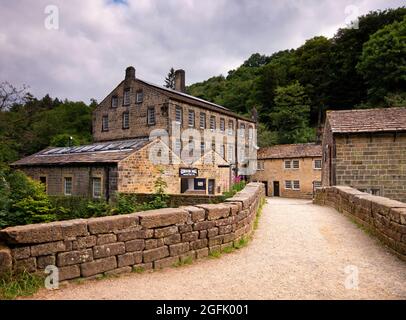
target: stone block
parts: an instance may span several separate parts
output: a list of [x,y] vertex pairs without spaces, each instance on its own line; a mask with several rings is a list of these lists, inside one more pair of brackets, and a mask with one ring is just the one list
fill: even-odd
[[233,217],[230,217],[222,219],[216,220],[216,226],[226,226],[231,224],[234,223],[235,219],[235,216],[231,216]]
[[153,249],[164,246],[164,239],[160,238],[158,239],[151,239],[145,240],[145,249],[148,250]]
[[95,234],[108,233],[118,230],[125,229],[129,228],[138,224],[138,217],[133,214],[129,215],[122,215],[112,216],[93,218],[88,219],[88,227],[91,234]]
[[183,207],[181,208],[189,212],[192,221],[195,222],[204,221],[206,216],[205,210],[204,209],[193,206],[186,206],[188,207]]
[[49,255],[47,256],[41,256],[37,258],[37,268],[41,269],[45,269],[47,266],[52,265],[56,266],[56,260],[54,255]]
[[99,246],[95,246],[93,249],[93,254],[95,259],[101,258],[123,254],[126,252],[126,245],[122,242],[116,242],[118,243],[113,243]]
[[57,263],[58,267],[60,267],[77,264],[93,261],[93,250],[91,249],[84,249],[84,250],[59,253],[57,257]]
[[190,242],[190,248],[193,250],[202,249],[200,248],[207,247],[208,243],[208,240],[206,239],[201,239],[194,241]]
[[219,233],[219,229],[216,227],[208,229],[208,232],[207,237],[210,238],[217,236]]
[[188,224],[184,224],[186,225],[180,225],[178,226],[179,232],[179,233],[183,234],[182,233],[190,232],[193,231],[193,226]]
[[79,265],[71,265],[73,266],[60,267],[59,270],[59,281],[67,280],[72,279],[78,278],[81,276],[80,269]]
[[174,266],[179,260],[179,257],[169,257],[165,258],[154,261],[154,269],[161,269]]
[[11,250],[7,247],[0,245],[0,274],[10,272],[12,268],[12,257]]
[[209,229],[215,227],[216,222],[214,221],[201,221],[203,222],[198,222],[194,223],[193,228],[196,231],[204,230],[205,229]]
[[157,238],[161,238],[166,237],[170,235],[178,233],[178,227],[176,226],[169,226],[171,227],[158,228],[154,230],[154,237]]
[[12,256],[15,260],[29,258],[31,254],[30,247],[28,246],[24,247],[18,247],[11,249],[11,254]]
[[81,267],[81,274],[83,277],[87,277],[91,276],[111,270],[117,268],[117,264],[116,257],[114,256],[110,256],[110,257],[94,260],[94,261],[81,264],[80,269]]
[[208,231],[206,230],[202,230],[200,231],[199,232],[199,239],[203,239],[207,238]]
[[119,268],[104,272],[105,275],[108,276],[120,275],[121,274],[128,273],[132,272],[132,267],[128,266],[124,267]]
[[74,241],[72,243],[72,249],[74,250],[78,250],[92,247],[96,245],[97,243],[97,237],[93,235],[89,236],[81,237],[79,237]]
[[181,224],[186,223],[189,215],[188,212],[182,209],[165,208],[163,209],[153,210],[137,213],[140,221],[140,225],[146,228],[152,228],[163,227],[171,225]]
[[52,242],[31,246],[31,256],[35,257],[38,256],[48,255],[53,254],[67,250],[64,241],[58,241],[56,242]]
[[169,247],[170,255],[172,256],[176,256],[180,255],[189,251],[189,243],[180,243],[178,244],[170,245]]
[[144,263],[152,262],[163,258],[169,256],[169,251],[167,246],[166,246],[158,248],[149,250],[147,250],[143,251],[143,259]]
[[143,263],[137,264],[133,266],[133,271],[148,271],[153,269],[153,263],[151,262],[149,263]]
[[172,235],[171,235],[167,237],[163,238],[165,246],[166,245],[170,245],[175,244],[181,242],[181,235],[179,234],[174,234]]
[[145,240],[141,239],[134,239],[136,240],[127,241],[125,244],[125,251],[128,252],[140,251],[144,249],[145,247]]
[[199,231],[192,231],[194,232],[190,232],[182,234],[182,242],[188,242],[197,240],[199,237]]
[[203,209],[206,211],[206,216],[207,220],[211,221],[212,220],[216,220],[221,218],[228,217],[230,214],[230,206],[228,206],[224,204],[204,204],[200,205],[196,206]]
[[101,234],[97,236],[97,245],[101,245],[113,243],[117,241],[117,236],[114,234]]
[[197,259],[200,259],[208,256],[209,254],[209,249],[207,248],[204,248],[196,250],[196,255]]
[[118,267],[131,266],[133,265],[142,263],[142,253],[141,251],[139,252],[132,252],[117,256],[118,266]]
[[20,272],[26,271],[27,272],[35,272],[37,269],[36,260],[35,256],[30,258],[18,260],[14,263],[14,267],[13,265],[15,271]]
[[219,232],[220,236],[222,234],[227,234],[231,232],[232,232],[233,227],[231,226],[233,225],[224,225],[226,226],[221,226],[217,227],[219,228]]

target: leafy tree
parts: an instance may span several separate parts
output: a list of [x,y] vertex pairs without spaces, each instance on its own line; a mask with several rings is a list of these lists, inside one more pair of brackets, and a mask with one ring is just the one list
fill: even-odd
[[173,67],[172,66],[166,78],[165,79],[165,86],[166,88],[175,89],[175,71]]
[[242,66],[247,67],[260,67],[268,63],[270,58],[265,55],[262,55],[258,53],[254,53],[256,54],[253,54],[244,62]]
[[258,145],[260,148],[274,145],[278,143],[278,137],[277,132],[273,131],[270,131],[264,124],[260,123],[258,124],[257,133],[257,137]]
[[289,85],[284,87],[279,87],[276,89],[275,104],[275,111],[271,113],[272,125],[276,128],[278,136],[278,143],[288,143],[307,142],[312,139],[312,131],[309,127],[309,111],[310,113],[309,99],[305,92],[304,87],[298,82],[296,81]]
[[406,17],[400,22],[396,22],[381,29],[371,36],[369,40],[364,44],[362,54],[360,61],[357,65],[357,69],[363,77],[368,87],[368,95],[371,101],[383,101],[385,96],[389,93],[398,93],[404,91],[406,87]]

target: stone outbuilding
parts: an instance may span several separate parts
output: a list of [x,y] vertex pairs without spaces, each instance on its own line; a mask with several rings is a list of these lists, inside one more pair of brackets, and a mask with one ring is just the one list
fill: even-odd
[[337,111],[327,112],[326,120],[323,137],[323,163],[322,186],[344,185],[352,187],[362,191],[406,202],[406,108],[387,108],[383,109],[368,109]]
[[258,152],[257,171],[252,177],[252,181],[257,181],[265,184],[266,194],[269,196],[276,196],[296,198],[312,198],[314,188],[321,186],[321,145],[312,143],[305,144],[295,144],[277,145],[260,149]]

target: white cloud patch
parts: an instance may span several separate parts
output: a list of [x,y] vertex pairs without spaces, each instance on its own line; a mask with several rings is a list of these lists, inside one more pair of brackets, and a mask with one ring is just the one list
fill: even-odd
[[[276,51],[300,46],[306,39],[319,35],[332,36],[338,27],[343,27],[348,16],[345,12],[345,6],[353,5],[359,8],[359,14],[364,14],[371,10],[402,6],[402,0],[323,0],[274,0],[270,1],[252,0],[235,1],[231,0],[210,0],[206,1],[192,0],[130,0],[124,1],[102,0],[55,0],[51,2],[47,0],[15,0],[2,2],[0,9],[0,81],[6,80],[16,85],[27,84],[34,95],[41,97],[48,92],[55,97],[88,101],[92,97],[100,101],[123,78],[125,66],[132,65],[137,69],[137,76],[146,80],[161,84],[170,67],[185,69],[188,85],[234,69],[253,53],[258,52],[269,55]],[[46,18],[45,7],[52,4],[59,8],[59,30],[46,30],[44,23]]]

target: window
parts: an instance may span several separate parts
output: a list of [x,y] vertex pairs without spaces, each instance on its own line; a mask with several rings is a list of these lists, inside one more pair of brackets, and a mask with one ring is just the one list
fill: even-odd
[[44,185],[45,192],[47,192],[47,177],[45,176],[41,176],[39,177],[40,183]]
[[118,98],[117,96],[113,96],[111,99],[111,107],[113,108],[117,108],[118,106]]
[[314,188],[321,188],[322,184],[321,185],[321,181],[313,181]]
[[292,181],[288,181],[290,180],[286,181],[285,182],[285,189],[292,189]]
[[299,169],[299,160],[285,160],[284,163],[284,168],[287,169]]
[[314,161],[314,169],[320,170],[321,168],[322,170],[322,161],[319,159],[315,160]]
[[201,129],[205,129],[206,127],[206,114],[204,113],[200,113],[200,127]]
[[228,123],[228,133],[229,135],[233,135],[234,125],[234,123],[231,119]]
[[210,128],[213,132],[216,128],[216,121],[215,116],[211,116],[210,119]]
[[124,92],[123,105],[127,106],[128,105],[130,104],[130,89],[128,88],[129,89],[125,89]]
[[124,112],[122,115],[122,128],[124,129],[128,129],[129,127],[129,114],[128,112]]
[[380,189],[371,189],[370,193],[373,195],[378,196],[380,195]]
[[193,110],[189,110],[188,117],[188,123],[189,127],[195,127],[195,112]]
[[143,91],[141,90],[139,91],[137,91],[136,96],[136,103],[142,103],[143,101]]
[[155,117],[155,108],[153,107],[149,107],[147,110],[147,124],[150,125],[154,125],[156,120]]
[[102,194],[101,185],[101,178],[99,177],[93,177],[92,179],[92,183],[93,197],[96,198],[101,198]]
[[223,144],[220,149],[220,155],[224,160],[225,154],[225,147]]
[[285,159],[284,164],[285,169],[290,169],[291,167],[291,161],[290,160],[286,160]]
[[292,164],[293,169],[299,169],[299,160],[294,160],[293,159]]
[[182,124],[182,108],[180,107],[176,107],[175,114],[175,119],[176,123],[181,124]]
[[109,129],[109,120],[107,115],[106,115],[102,117],[102,131],[108,131]]
[[245,134],[245,124],[240,124],[240,136],[242,136],[242,138]]
[[205,153],[205,142],[201,142],[200,146],[201,154],[202,155],[206,154]]
[[230,162],[232,162],[234,158],[234,150],[233,145],[229,145],[228,147],[228,151],[227,160]]
[[64,177],[64,194],[67,195],[72,195],[72,177]]
[[253,126],[250,125],[248,128],[249,139],[252,140],[253,138]]
[[225,120],[222,118],[220,118],[220,131],[223,132],[225,131]]
[[264,169],[264,161],[262,161],[258,160],[257,163],[257,170],[259,171],[263,171]]
[[175,144],[175,152],[176,154],[180,154],[182,147],[182,143],[180,139],[176,139]]
[[294,181],[293,182],[293,189],[296,190],[300,190],[300,182],[296,180]]

